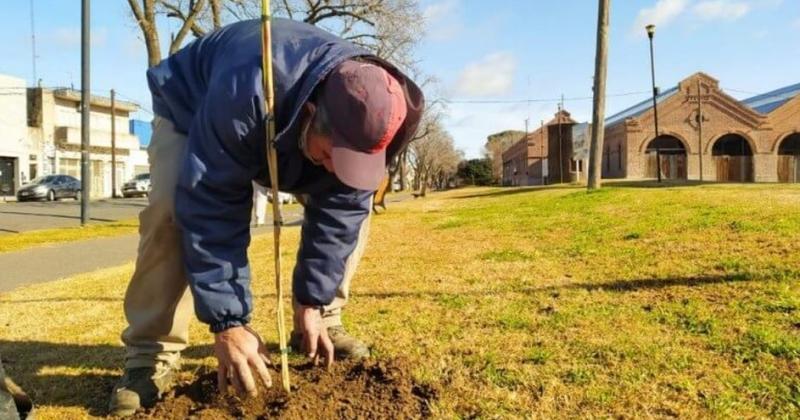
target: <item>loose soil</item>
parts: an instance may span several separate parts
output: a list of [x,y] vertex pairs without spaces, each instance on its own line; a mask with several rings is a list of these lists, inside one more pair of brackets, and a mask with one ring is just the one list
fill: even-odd
[[232,393],[221,395],[217,392],[216,372],[206,372],[193,382],[181,384],[172,391],[155,407],[134,417],[140,419],[186,418],[191,419],[259,419],[272,418],[299,419],[318,418],[322,419],[401,418],[426,418],[430,416],[429,403],[435,396],[435,391],[429,387],[416,384],[410,376],[411,364],[403,359],[388,360],[369,360],[357,362],[337,362],[330,371],[307,364],[291,365],[292,392],[289,396],[281,389],[279,372],[273,374],[273,386],[269,389],[261,389],[258,396],[249,398],[240,398]]

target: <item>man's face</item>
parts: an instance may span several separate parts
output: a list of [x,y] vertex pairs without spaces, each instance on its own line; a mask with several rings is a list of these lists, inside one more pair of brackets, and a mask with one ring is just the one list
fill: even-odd
[[328,135],[317,132],[314,128],[312,123],[316,109],[313,103],[306,103],[306,118],[304,122],[307,128],[301,135],[305,135],[305,141],[301,141],[301,145],[304,145],[303,154],[316,165],[321,165],[325,167],[328,172],[334,173],[334,169],[331,157],[332,145],[332,138]]

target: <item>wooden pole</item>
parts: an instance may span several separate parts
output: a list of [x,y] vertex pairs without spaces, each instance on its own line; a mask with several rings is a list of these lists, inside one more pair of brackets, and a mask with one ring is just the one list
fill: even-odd
[[541,150],[540,155],[540,159],[541,175],[542,185],[546,185],[545,178],[545,165],[544,140],[544,122],[542,119],[540,122],[540,148]]
[[600,187],[602,164],[602,155],[604,136],[605,99],[607,72],[608,44],[609,18],[610,0],[599,0],[596,56],[595,65],[593,111],[592,133],[590,151],[588,182],[588,190],[593,190]]
[[563,93],[562,96],[562,101],[559,105],[559,111],[557,116],[558,124],[558,142],[559,146],[558,153],[559,182],[559,183],[563,184],[563,164],[562,147],[563,149],[562,140],[562,121],[561,116],[563,109]]
[[274,99],[274,85],[272,67],[271,25],[270,0],[262,0],[261,24],[262,28],[262,61],[263,83],[267,114],[266,125],[267,149],[267,159],[272,195],[275,277],[277,296],[277,323],[280,349],[282,384],[285,391],[290,393],[290,383],[288,363],[288,349],[286,341],[281,266],[280,237],[283,222],[281,214],[278,186],[278,169],[277,152],[275,146],[275,131],[276,115]]
[[115,103],[115,90],[111,89],[110,93],[111,105],[111,165],[112,171],[111,175],[112,193],[112,198],[117,198],[116,168],[116,148]]

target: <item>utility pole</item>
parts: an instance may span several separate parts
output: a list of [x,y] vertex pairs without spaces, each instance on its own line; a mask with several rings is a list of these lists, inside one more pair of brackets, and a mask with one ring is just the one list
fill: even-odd
[[563,161],[562,128],[562,122],[563,100],[563,93],[561,96],[561,101],[559,105],[559,109],[557,117],[558,125],[558,157],[559,179],[559,183],[563,183]]
[[112,172],[111,176],[112,188],[112,198],[117,198],[116,168],[116,141],[115,118],[115,90],[111,89],[110,93],[111,103],[111,162]]
[[598,13],[597,38],[594,85],[593,112],[588,181],[588,190],[593,190],[600,187],[602,164],[602,155],[604,136],[605,99],[607,72],[608,46],[609,18],[610,0],[599,0]]
[[700,80],[698,78],[697,83],[697,113],[698,135],[698,142],[699,164],[699,179],[702,183],[704,179],[703,170],[703,149],[702,134],[704,118],[702,111],[701,84]]
[[90,220],[89,213],[89,204],[91,184],[90,173],[90,155],[89,151],[90,143],[90,94],[91,90],[90,79],[90,0],[82,0],[81,15],[81,91],[81,114],[82,114],[81,125],[81,225],[85,225]]
[[37,72],[37,57],[36,50],[35,27],[35,23],[34,16],[35,18],[34,5],[34,0],[30,0],[30,10],[31,30],[32,52],[32,61],[33,83],[34,85],[38,85]]
[[540,148],[541,150],[540,157],[541,177],[542,185],[546,185],[545,178],[545,163],[546,165],[544,150],[544,132],[545,134],[544,122],[545,121],[541,120],[540,137]]

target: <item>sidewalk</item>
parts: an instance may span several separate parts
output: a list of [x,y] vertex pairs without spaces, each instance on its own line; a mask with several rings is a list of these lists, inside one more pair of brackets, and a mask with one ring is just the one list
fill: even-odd
[[[0,292],[6,292],[20,286],[56,280],[74,275],[125,264],[136,259],[139,237],[138,233],[121,236],[56,244],[14,252],[0,253],[0,286]],[[287,226],[300,222],[300,212],[284,215]],[[250,229],[253,237],[271,232],[271,223],[267,226]]]
[[[56,280],[78,274],[90,272],[100,269],[118,266],[135,260],[138,246],[138,234],[128,235],[57,244],[14,252],[0,253],[0,288],[0,293],[9,291],[20,286]],[[293,225],[301,222],[302,208],[297,208],[284,213],[285,225]],[[251,229],[251,236],[257,236],[271,232],[271,218],[268,213],[267,225]],[[406,201],[412,196],[409,192],[387,196],[387,203]]]

